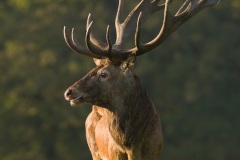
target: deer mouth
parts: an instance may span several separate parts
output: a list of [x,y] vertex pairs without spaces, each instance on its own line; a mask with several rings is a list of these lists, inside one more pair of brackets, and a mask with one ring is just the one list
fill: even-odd
[[84,102],[84,98],[81,94],[81,96],[79,96],[70,100],[70,104],[73,106],[79,103]]

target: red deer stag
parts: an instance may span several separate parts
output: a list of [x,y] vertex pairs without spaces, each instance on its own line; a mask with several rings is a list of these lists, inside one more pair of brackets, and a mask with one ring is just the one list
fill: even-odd
[[[93,24],[89,15],[87,20],[85,41],[87,49],[79,44],[74,35],[74,29],[72,29],[71,37],[67,32],[64,26],[64,37],[66,42],[70,48],[79,53],[93,58],[97,66],[81,79],[67,89],[65,93],[65,99],[69,101],[73,105],[83,102],[93,104],[92,111],[89,115],[86,121],[86,134],[87,140],[93,159],[94,160],[158,160],[163,144],[161,126],[159,116],[151,99],[143,88],[138,79],[132,71],[136,57],[148,52],[159,45],[172,33],[185,22],[197,13],[204,8],[217,4],[221,0],[186,0],[174,16],[169,12],[169,6],[172,0],[166,0],[164,4],[160,4],[160,0],[142,0],[130,13],[123,22],[122,16],[124,0],[119,0],[118,8],[115,21],[116,35],[116,43],[112,44],[109,37],[109,25],[107,28],[105,43],[96,39],[91,30]],[[162,26],[158,35],[154,39],[147,43],[141,43],[141,24],[153,13],[160,10],[164,10],[163,21]],[[133,32],[135,32],[135,47],[128,49],[124,49],[125,43]]]

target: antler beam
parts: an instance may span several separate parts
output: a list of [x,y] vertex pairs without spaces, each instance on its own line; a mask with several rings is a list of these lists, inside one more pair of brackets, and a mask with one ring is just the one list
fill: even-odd
[[[160,31],[158,35],[151,41],[145,44],[141,44],[139,40],[135,40],[138,42],[137,46],[137,55],[140,55],[145,53],[153,49],[159,45],[170,35],[185,22],[201,10],[206,7],[212,6],[217,4],[221,0],[186,0],[184,4],[183,4],[175,15],[176,16],[172,16],[169,10],[169,6],[170,0],[166,0],[165,4],[164,15],[163,23]],[[139,30],[140,26],[141,25],[137,25],[137,29],[136,34],[140,34]],[[141,36],[135,36],[138,38]]]

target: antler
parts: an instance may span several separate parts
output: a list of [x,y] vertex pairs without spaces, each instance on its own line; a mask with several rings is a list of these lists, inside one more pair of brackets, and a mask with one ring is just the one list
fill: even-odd
[[[64,34],[65,40],[69,46],[71,48],[77,52],[82,54],[88,56],[96,58],[107,58],[116,65],[120,63],[125,60],[131,54],[135,54],[138,56],[148,52],[155,48],[159,45],[170,35],[185,22],[197,13],[204,8],[218,4],[221,0],[186,0],[174,16],[169,12],[169,6],[172,0],[166,0],[164,4],[159,4],[160,0],[143,0],[132,10],[124,21],[122,20],[122,16],[124,5],[124,0],[119,0],[119,3],[115,21],[116,35],[116,42],[112,46],[109,36],[109,26],[107,27],[106,38],[106,43],[102,42],[94,37],[91,32],[91,28],[93,23],[90,19],[90,13],[87,20],[85,41],[88,49],[85,48],[79,44],[75,38],[74,33],[74,28],[72,31],[71,37],[67,34],[65,26],[64,29]],[[162,26],[158,34],[154,39],[149,42],[145,44],[141,43],[141,25],[149,16],[155,12],[164,9],[164,13]],[[130,49],[123,49],[124,44],[129,37],[135,30],[135,47]]]

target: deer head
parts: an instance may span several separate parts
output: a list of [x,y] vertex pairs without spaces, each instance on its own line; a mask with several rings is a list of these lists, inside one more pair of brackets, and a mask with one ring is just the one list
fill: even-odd
[[[109,37],[109,26],[107,27],[106,36],[106,42],[103,42],[95,38],[91,31],[93,25],[93,21],[91,21],[91,15],[90,13],[87,19],[85,40],[86,48],[79,44],[76,38],[75,39],[74,29],[72,29],[71,36],[67,33],[65,26],[63,31],[65,40],[69,47],[80,54],[94,58],[97,66],[84,77],[70,87],[68,89],[65,93],[65,98],[73,104],[84,102],[100,105],[107,105],[111,99],[118,94],[124,94],[126,87],[134,86],[135,77],[131,70],[134,64],[136,57],[148,52],[160,45],[166,38],[184,23],[205,7],[216,5],[221,0],[186,0],[176,13],[174,16],[169,12],[169,7],[172,0],[166,0],[163,4],[158,0],[142,0],[128,15],[124,21],[122,18],[124,0],[119,0],[119,3],[115,20],[116,40],[113,45]],[[163,10],[164,13],[162,26],[157,36],[147,43],[141,43],[141,26],[147,19],[150,15],[159,10]],[[130,35],[135,32],[135,47],[128,49],[124,48],[126,41],[130,36]],[[125,85],[125,89],[121,87]]]
[[[71,104],[73,105],[78,103],[83,102],[89,103],[101,106],[105,106],[114,105],[110,102],[116,97],[123,97],[128,94],[128,89],[134,87],[135,76],[131,71],[133,62],[136,56],[129,56],[125,62],[120,65],[114,65],[107,59],[94,59],[97,66],[93,69],[86,75],[69,88],[65,93],[66,100],[70,100]],[[123,89],[123,85],[124,87],[126,89]]]

